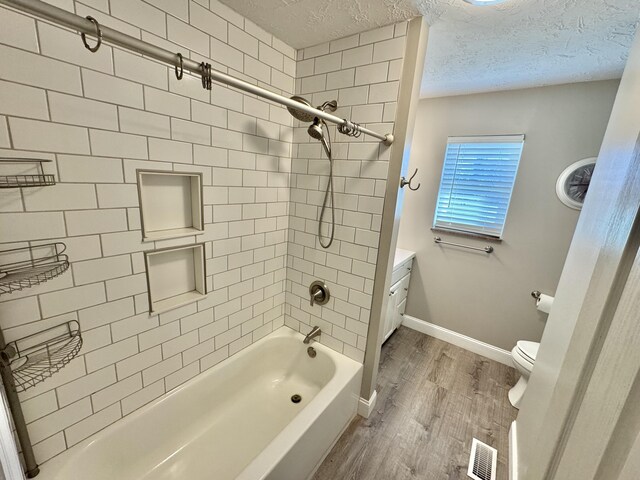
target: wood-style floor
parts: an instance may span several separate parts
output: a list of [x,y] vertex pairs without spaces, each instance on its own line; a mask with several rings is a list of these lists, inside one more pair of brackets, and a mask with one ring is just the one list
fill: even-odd
[[316,473],[314,480],[443,480],[468,479],[466,474],[473,436],[498,449],[497,479],[508,480],[508,429],[518,412],[508,402],[507,393],[516,380],[515,369],[404,327],[400,328],[383,346],[377,387],[378,397],[375,409],[368,420],[357,416],[339,440]]

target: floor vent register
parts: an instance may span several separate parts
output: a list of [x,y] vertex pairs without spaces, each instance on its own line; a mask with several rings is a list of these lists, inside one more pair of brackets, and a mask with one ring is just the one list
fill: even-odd
[[474,438],[472,444],[469,466],[467,474],[469,477],[475,480],[494,480],[496,476],[497,450],[485,444]]

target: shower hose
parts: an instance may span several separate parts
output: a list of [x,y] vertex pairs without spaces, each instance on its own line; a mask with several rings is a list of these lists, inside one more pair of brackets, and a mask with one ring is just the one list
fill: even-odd
[[[318,226],[318,239],[321,246],[326,249],[330,247],[334,239],[335,229],[335,215],[334,200],[333,177],[333,170],[332,153],[330,133],[327,124],[323,121],[324,127],[321,142],[329,161],[329,177],[320,214]],[[331,199],[331,220],[330,233],[328,242],[324,243],[322,235],[322,227],[324,216],[326,211],[330,193]]]

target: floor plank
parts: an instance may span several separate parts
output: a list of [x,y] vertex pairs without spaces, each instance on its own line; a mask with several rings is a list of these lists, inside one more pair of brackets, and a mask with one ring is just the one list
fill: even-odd
[[375,410],[368,420],[358,417],[351,423],[318,470],[313,480],[467,480],[466,473],[473,436],[498,449],[498,480],[507,480],[508,430],[518,411],[509,404],[507,394],[517,377],[514,369],[447,343],[401,326],[383,346],[377,388],[378,398]]

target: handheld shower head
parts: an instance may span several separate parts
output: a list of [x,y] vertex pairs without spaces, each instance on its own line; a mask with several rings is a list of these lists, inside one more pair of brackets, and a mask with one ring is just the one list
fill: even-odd
[[[314,121],[315,116],[313,115],[291,107],[287,107],[290,114],[295,118],[302,122],[310,122]],[[309,107],[313,107],[305,98],[298,96],[292,96],[290,100],[293,100],[303,104]]]
[[324,135],[323,133],[323,129],[321,121],[317,118],[315,118],[312,124],[309,126],[307,131],[309,135],[313,138],[317,140],[322,140]]
[[[335,228],[335,211],[334,204],[333,171],[331,140],[328,128],[325,134],[323,130],[323,125],[326,126],[325,121],[312,114],[304,112],[292,107],[287,107],[290,114],[295,118],[302,122],[312,122],[307,131],[312,138],[320,141],[329,161],[329,177],[319,218],[318,225],[318,238],[320,245],[324,248],[329,248],[334,240]],[[329,197],[331,197],[331,222],[329,238],[327,242],[324,242],[322,234],[322,228],[325,212],[328,207]],[[338,105],[336,100],[325,102],[316,109],[323,111],[335,111]],[[305,98],[298,96],[294,96],[290,99],[313,108],[311,104]]]
[[[313,138],[324,142],[323,121],[313,115],[291,107],[286,107],[291,115],[302,122],[313,122],[308,128],[308,134]],[[338,105],[336,100],[335,100],[325,102],[320,106],[316,108],[323,111],[334,111],[337,109]],[[292,96],[291,99],[305,105],[313,108],[309,101],[302,97],[298,96]]]

